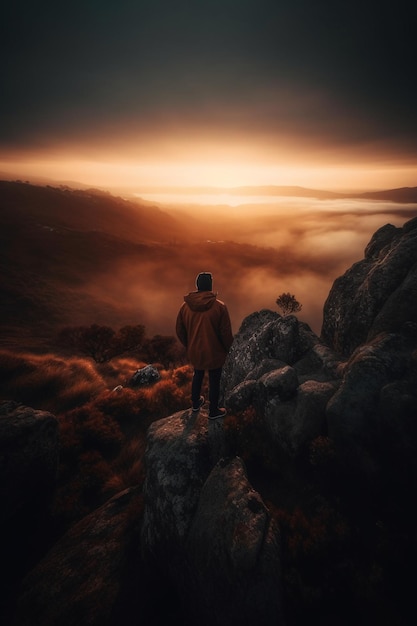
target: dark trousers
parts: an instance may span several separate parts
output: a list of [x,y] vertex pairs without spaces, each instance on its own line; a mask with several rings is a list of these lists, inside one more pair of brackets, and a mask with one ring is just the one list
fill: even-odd
[[[219,406],[220,382],[222,367],[216,369],[208,370],[209,380],[209,401],[211,410],[216,410]],[[191,392],[192,398],[192,403],[194,407],[198,406],[201,393],[201,389],[204,377],[205,370],[194,369]]]

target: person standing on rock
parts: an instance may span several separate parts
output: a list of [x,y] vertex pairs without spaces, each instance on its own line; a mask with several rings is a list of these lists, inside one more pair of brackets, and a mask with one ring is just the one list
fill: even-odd
[[233,341],[233,337],[228,309],[222,301],[217,299],[217,294],[212,291],[213,278],[210,272],[201,272],[196,279],[197,291],[191,292],[184,297],[184,302],[179,311],[176,322],[176,331],[178,338],[187,350],[187,356],[194,368],[191,393],[192,399],[192,411],[197,413],[206,400],[200,394],[205,372],[208,371],[209,381],[209,419],[223,418],[227,410],[219,407],[220,381],[222,368]]

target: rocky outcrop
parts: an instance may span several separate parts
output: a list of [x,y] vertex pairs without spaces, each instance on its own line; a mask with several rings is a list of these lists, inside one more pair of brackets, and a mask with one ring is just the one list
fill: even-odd
[[279,313],[268,310],[262,310],[252,314],[245,319],[236,335],[222,374],[223,389],[225,394],[245,380],[259,379],[262,375],[267,373],[287,364],[292,365],[304,356],[319,340],[307,325],[299,323],[295,316],[282,317]]
[[300,455],[314,438],[325,433],[327,429],[325,412],[327,403],[340,385],[345,363],[340,357],[320,340],[306,324],[299,322],[295,316],[283,316],[272,311],[264,310],[246,317],[237,334],[225,365],[222,383],[225,402],[229,410],[240,412],[252,405],[263,420],[258,426],[265,429],[265,437],[271,438],[275,444],[277,457],[283,462]]
[[372,339],[381,333],[402,332],[417,337],[417,217],[398,228],[388,224],[376,231],[366,248],[364,259],[356,263],[342,276],[336,280],[325,303],[321,336],[322,340],[335,350],[349,356],[354,349]]
[[278,626],[282,623],[281,568],[279,534],[262,499],[249,483],[244,465],[239,458],[221,458],[215,463],[218,452],[218,434],[222,432],[221,420],[209,422],[204,408],[197,417],[188,411],[176,414],[153,424],[149,432],[146,456],[147,474],[145,485],[145,507],[142,528],[142,552],[149,563],[158,566],[175,586],[182,603],[184,623],[212,626],[232,626],[257,620],[263,624]]
[[[325,305],[323,326],[320,338],[293,316],[282,317],[271,311],[261,311],[246,318],[235,339],[226,364],[223,385],[225,401],[232,411],[242,411],[250,403],[262,417],[261,423],[275,444],[277,457],[284,461],[302,456],[315,438],[322,435],[329,436],[336,446],[341,464],[370,485],[375,483],[385,463],[383,451],[400,446],[406,432],[413,438],[412,447],[417,446],[417,439],[410,425],[411,415],[417,416],[416,352],[417,344],[417,217],[400,228],[387,225],[377,231],[366,248],[364,260],[354,264],[342,277],[336,280]],[[395,393],[398,404],[395,410],[403,426],[389,424],[383,399]]]

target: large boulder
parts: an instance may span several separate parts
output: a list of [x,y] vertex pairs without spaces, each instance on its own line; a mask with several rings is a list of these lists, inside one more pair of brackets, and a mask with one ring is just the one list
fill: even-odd
[[262,499],[249,483],[243,462],[238,458],[220,461],[213,469],[203,487],[187,540],[188,565],[192,574],[188,583],[189,592],[187,604],[190,609],[190,623],[205,626],[234,626],[259,623],[265,626],[278,626],[283,623],[280,535]]
[[[329,435],[335,443],[344,465],[355,475],[359,472],[362,477],[372,480],[380,470],[381,460],[381,445],[389,436],[390,444],[395,446],[399,444],[393,439],[394,431],[392,427],[387,429],[387,421],[381,419],[382,410],[381,401],[384,393],[387,397],[391,385],[408,379],[412,360],[409,342],[402,335],[384,333],[355,350],[346,366],[345,375],[339,388],[327,405],[326,413]],[[403,413],[406,403],[412,402],[411,388],[405,397],[395,396],[398,403],[397,410]],[[414,389],[414,405],[416,399],[417,389]],[[417,445],[416,438],[412,445]]]
[[326,407],[339,385],[339,381],[330,381],[324,382],[313,380],[307,380],[300,385],[292,398],[281,399],[277,396],[266,403],[263,409],[263,420],[266,426],[266,436],[271,437],[276,446],[277,456],[283,464],[290,460],[304,455],[310,443],[318,436],[327,435],[326,412]]
[[153,423],[148,432],[145,458],[146,466],[146,476],[144,489],[145,497],[145,508],[142,529],[142,544],[144,553],[151,558],[166,560],[169,554],[174,561],[188,533],[198,502],[202,487],[211,469],[208,439],[207,414],[202,411],[198,414],[193,414],[189,411],[183,411]]
[[268,310],[261,310],[250,315],[244,320],[234,340],[223,369],[222,378],[222,388],[225,395],[245,379],[259,377],[267,372],[287,364],[292,365],[310,350],[319,340],[307,325],[299,322],[295,316],[282,316],[278,313]]
[[147,475],[144,487],[145,505],[141,535],[142,553],[150,565],[160,571],[180,597],[184,624],[191,625],[197,623],[209,626],[231,626],[246,622],[249,616],[267,625],[280,626],[282,613],[279,535],[261,498],[248,481],[241,459],[220,460],[213,466],[213,457],[210,450],[216,443],[220,421],[210,422],[204,407],[197,416],[187,410],[155,423],[149,428],[146,458]]
[[235,337],[224,368],[223,385],[225,403],[230,412],[242,412],[250,406],[254,408],[260,418],[258,425],[264,436],[275,449],[278,465],[304,454],[305,450],[314,438],[327,433],[326,418],[326,405],[340,384],[346,364],[337,353],[321,342],[305,323],[299,322],[295,316],[283,317],[272,311],[263,310],[246,318]]
[[335,281],[324,306],[323,323],[321,333],[322,340],[338,352],[348,356],[359,346],[382,332],[397,332],[403,328],[416,333],[417,305],[417,218],[413,218],[400,229],[388,224],[378,230],[373,236],[365,251],[364,259],[356,263],[342,276]]

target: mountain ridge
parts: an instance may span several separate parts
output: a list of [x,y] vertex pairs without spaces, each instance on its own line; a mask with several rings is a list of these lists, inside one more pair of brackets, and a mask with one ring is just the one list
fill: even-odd
[[[96,186],[93,191],[102,192],[138,200],[141,193],[146,194],[154,194],[158,193],[191,195],[195,194],[222,195],[244,195],[301,197],[321,199],[358,199],[383,200],[404,203],[417,203],[417,186],[405,186],[385,189],[361,191],[333,191],[322,189],[315,189],[298,185],[249,185],[229,187],[213,186],[144,186],[138,185],[136,186]],[[56,185],[72,190],[91,191],[91,186],[77,181],[55,180],[44,177],[25,177],[8,174],[0,171],[0,182],[16,182],[21,183],[24,179],[26,184],[45,186]]]
[[266,186],[244,186],[228,188],[222,187],[151,187],[143,188],[136,192],[140,197],[141,192],[146,194],[159,193],[174,193],[188,195],[198,194],[207,195],[223,195],[262,196],[301,197],[321,199],[358,199],[381,200],[388,200],[396,202],[413,203],[417,203],[417,187],[401,187],[392,189],[368,191],[364,192],[342,192],[314,189],[298,186],[283,186],[270,185]]

